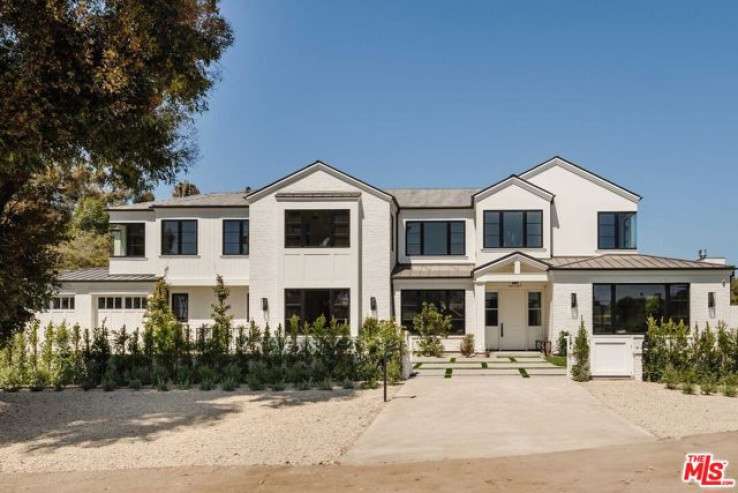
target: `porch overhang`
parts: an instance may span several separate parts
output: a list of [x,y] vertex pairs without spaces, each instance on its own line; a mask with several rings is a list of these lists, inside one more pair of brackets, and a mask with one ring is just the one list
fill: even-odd
[[535,258],[521,252],[514,252],[510,254],[480,266],[473,270],[473,276],[475,283],[497,283],[548,282],[549,278],[548,271],[551,265],[546,262]]

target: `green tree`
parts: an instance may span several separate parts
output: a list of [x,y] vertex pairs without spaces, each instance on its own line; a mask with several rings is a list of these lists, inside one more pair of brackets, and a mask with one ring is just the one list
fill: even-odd
[[213,324],[209,341],[210,363],[215,365],[219,368],[223,365],[224,356],[227,354],[232,326],[233,315],[229,313],[231,308],[227,301],[230,294],[230,289],[225,286],[223,279],[221,275],[216,275],[216,285],[213,289],[216,299],[216,303],[211,304]]
[[108,233],[109,223],[109,216],[104,202],[98,199],[88,197],[81,200],[75,209],[72,219],[71,227],[79,231],[96,233],[100,235],[104,235]]
[[422,311],[416,315],[413,320],[413,326],[414,330],[419,336],[418,344],[420,353],[426,356],[431,356],[442,357],[444,350],[442,339],[447,336],[451,329],[452,317],[449,315],[443,315],[436,307],[433,303],[422,302]]
[[22,328],[53,294],[59,253],[52,247],[66,236],[70,199],[79,176],[90,176],[109,190],[147,190],[160,181],[170,182],[188,168],[197,152],[190,131],[194,116],[207,109],[206,95],[218,77],[216,63],[233,40],[230,28],[220,13],[217,0],[86,0],[0,0],[0,189],[0,339]]
[[731,305],[738,305],[738,279],[732,279],[731,282]]
[[144,335],[150,334],[151,342],[151,349],[157,368],[167,371],[171,376],[174,372],[176,361],[176,350],[177,338],[181,336],[181,325],[172,311],[167,301],[168,297],[168,287],[164,279],[159,279],[156,284],[144,315]]
[[177,198],[182,197],[186,197],[200,194],[198,187],[189,181],[185,180],[177,183],[173,189],[172,196]]
[[573,343],[572,352],[574,359],[574,363],[571,371],[573,380],[581,382],[589,381],[590,377],[590,363],[589,359],[590,351],[589,343],[588,339],[589,335],[587,331],[583,319]]

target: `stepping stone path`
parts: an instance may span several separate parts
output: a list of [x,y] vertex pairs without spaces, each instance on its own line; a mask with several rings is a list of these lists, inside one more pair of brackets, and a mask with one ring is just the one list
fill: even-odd
[[417,356],[413,356],[413,370],[417,377],[430,377],[450,379],[472,377],[497,376],[509,376],[521,378],[560,377],[566,377],[566,368],[553,365],[547,361],[540,352],[492,352],[489,357],[479,357],[467,358],[459,356],[438,358]]

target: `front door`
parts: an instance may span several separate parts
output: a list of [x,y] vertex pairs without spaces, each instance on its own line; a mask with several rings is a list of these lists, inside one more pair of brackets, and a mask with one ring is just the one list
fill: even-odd
[[499,332],[499,350],[525,350],[527,346],[526,334],[527,330],[526,311],[526,293],[524,290],[508,289],[499,292],[500,300],[499,305],[500,309],[499,320],[500,325]]

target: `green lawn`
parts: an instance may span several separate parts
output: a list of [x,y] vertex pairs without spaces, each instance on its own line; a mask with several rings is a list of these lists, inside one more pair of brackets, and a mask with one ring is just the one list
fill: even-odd
[[545,358],[550,363],[556,366],[562,367],[566,367],[566,356],[556,356],[552,355]]

